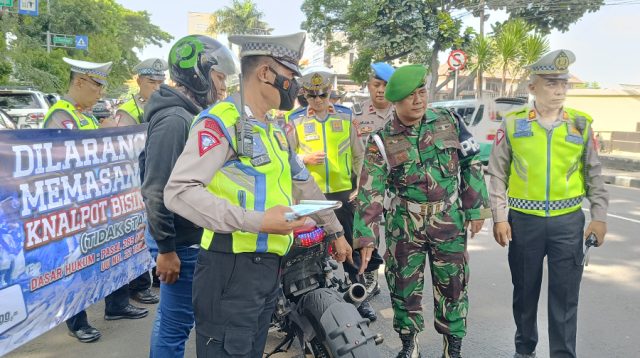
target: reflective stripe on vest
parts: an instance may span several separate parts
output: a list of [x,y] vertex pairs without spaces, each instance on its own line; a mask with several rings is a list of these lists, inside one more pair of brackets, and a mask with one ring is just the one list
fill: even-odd
[[[207,187],[208,192],[246,210],[263,212],[276,205],[292,206],[292,177],[289,162],[288,144],[284,133],[280,128],[253,120],[253,146],[254,158],[242,157],[229,161],[216,173]],[[206,250],[237,253],[250,252],[268,252],[282,256],[287,253],[292,243],[292,236],[238,231],[229,234],[217,234],[205,228],[200,245]],[[194,124],[202,120],[211,119],[216,121],[234,150],[237,149],[235,124],[238,118],[238,111],[232,102],[220,102],[208,111],[204,111],[195,119]],[[267,157],[269,162],[264,162]]]
[[[56,102],[53,106],[51,106],[44,119],[43,125],[46,129],[46,125],[52,114],[57,110],[62,110],[68,113],[73,119],[75,123],[77,128],[81,130],[87,130],[98,129],[99,127],[94,118],[88,116],[82,113],[76,109],[74,105],[67,101],[63,99]],[[82,115],[82,118],[78,117]]]
[[135,119],[138,124],[140,124],[143,113],[143,110],[139,108],[139,107],[135,101],[133,98],[121,105],[118,109],[118,110],[122,110],[128,113],[131,117]]
[[[527,119],[528,109],[510,114],[505,119],[508,139],[512,148],[512,155],[508,191],[508,201],[510,209],[538,216],[556,216],[566,214],[579,209],[585,196],[583,164],[584,147],[589,139],[588,135],[591,119],[586,114],[566,108],[567,120],[560,125],[548,131],[536,121]],[[586,125],[581,132],[576,126],[576,120],[579,116],[585,119]]]
[[352,190],[351,176],[352,156],[350,137],[351,129],[351,117],[338,112],[332,115],[324,121],[320,121],[312,117],[303,116],[293,119],[296,129],[299,144],[297,150],[298,154],[309,154],[315,152],[322,152],[326,154],[324,163],[319,165],[307,164],[308,169],[324,194]]

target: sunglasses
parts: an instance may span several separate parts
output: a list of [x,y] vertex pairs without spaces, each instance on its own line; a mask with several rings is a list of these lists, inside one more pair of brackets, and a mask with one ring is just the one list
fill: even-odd
[[324,93],[326,94],[315,95],[309,94],[306,95],[307,98],[315,99],[319,97],[324,99],[328,97],[328,94]]
[[106,88],[106,86],[105,85],[98,82],[90,78],[81,77],[81,79],[92,84],[102,90]]

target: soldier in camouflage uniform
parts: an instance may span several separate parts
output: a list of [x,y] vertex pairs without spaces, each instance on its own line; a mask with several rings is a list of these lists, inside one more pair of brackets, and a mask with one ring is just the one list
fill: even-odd
[[409,65],[400,68],[391,76],[384,96],[395,105],[394,117],[383,129],[372,135],[367,144],[365,159],[360,182],[354,226],[354,249],[359,249],[364,261],[368,259],[376,245],[385,189],[396,195],[386,215],[385,236],[386,240],[385,273],[390,290],[394,316],[393,327],[400,335],[403,347],[397,358],[419,357],[416,334],[424,329],[421,303],[424,284],[424,271],[427,258],[430,266],[433,284],[435,328],[444,338],[444,357],[460,357],[461,342],[466,333],[466,318],[468,309],[467,286],[469,273],[466,246],[466,228],[470,229],[472,236],[480,230],[486,218],[490,217],[487,192],[478,155],[479,148],[461,120],[445,109],[426,109],[427,93],[425,86],[426,69],[420,65]]

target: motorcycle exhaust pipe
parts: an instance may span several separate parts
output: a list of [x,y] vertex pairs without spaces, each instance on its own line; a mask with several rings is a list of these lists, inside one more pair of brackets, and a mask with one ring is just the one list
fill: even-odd
[[364,285],[357,283],[351,285],[345,293],[343,297],[346,302],[353,304],[357,307],[366,299],[367,295],[366,289]]

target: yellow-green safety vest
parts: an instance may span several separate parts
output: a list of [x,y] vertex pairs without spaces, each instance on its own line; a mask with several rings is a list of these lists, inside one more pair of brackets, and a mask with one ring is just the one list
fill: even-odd
[[46,127],[48,121],[53,113],[57,110],[62,110],[68,113],[73,119],[75,123],[77,128],[81,130],[87,130],[98,129],[99,125],[96,120],[92,117],[86,115],[75,108],[75,106],[66,100],[60,99],[52,106],[50,108],[46,115],[43,123],[43,127],[47,128]]
[[135,119],[138,124],[142,123],[143,109],[138,106],[135,100],[135,99],[132,98],[126,102],[121,105],[118,109],[118,110],[122,110],[128,113],[131,117]]
[[[244,209],[263,212],[272,207],[279,205],[289,206],[293,204],[291,168],[289,162],[289,149],[285,134],[279,127],[253,120],[253,158],[242,156],[225,163],[222,169],[217,172],[207,186],[207,190],[212,194]],[[288,252],[293,240],[291,235],[282,235],[237,231],[230,234],[221,234],[205,229],[201,241],[201,247],[207,250],[232,253],[267,252],[283,256]],[[201,113],[194,121],[194,125],[202,120],[211,119],[215,120],[233,149],[237,151],[236,132],[235,126],[239,115],[234,103],[224,101]],[[200,133],[197,135],[207,135],[207,133]]]
[[352,130],[351,111],[346,107],[334,105],[335,113],[329,114],[326,119],[321,121],[311,116],[307,116],[307,109],[303,108],[290,115],[289,119],[295,127],[299,143],[296,153],[304,155],[320,151],[326,154],[324,163],[318,165],[306,164],[308,169],[324,194],[346,191],[352,189],[351,175],[352,169],[351,130]]
[[512,156],[508,188],[508,200],[509,208],[521,212],[543,217],[563,215],[580,209],[585,195],[584,162],[583,155],[589,139],[589,129],[593,119],[586,114],[569,108],[564,109],[564,123],[548,131],[535,120],[536,112],[529,108],[508,114],[505,119],[507,136],[512,149]]

